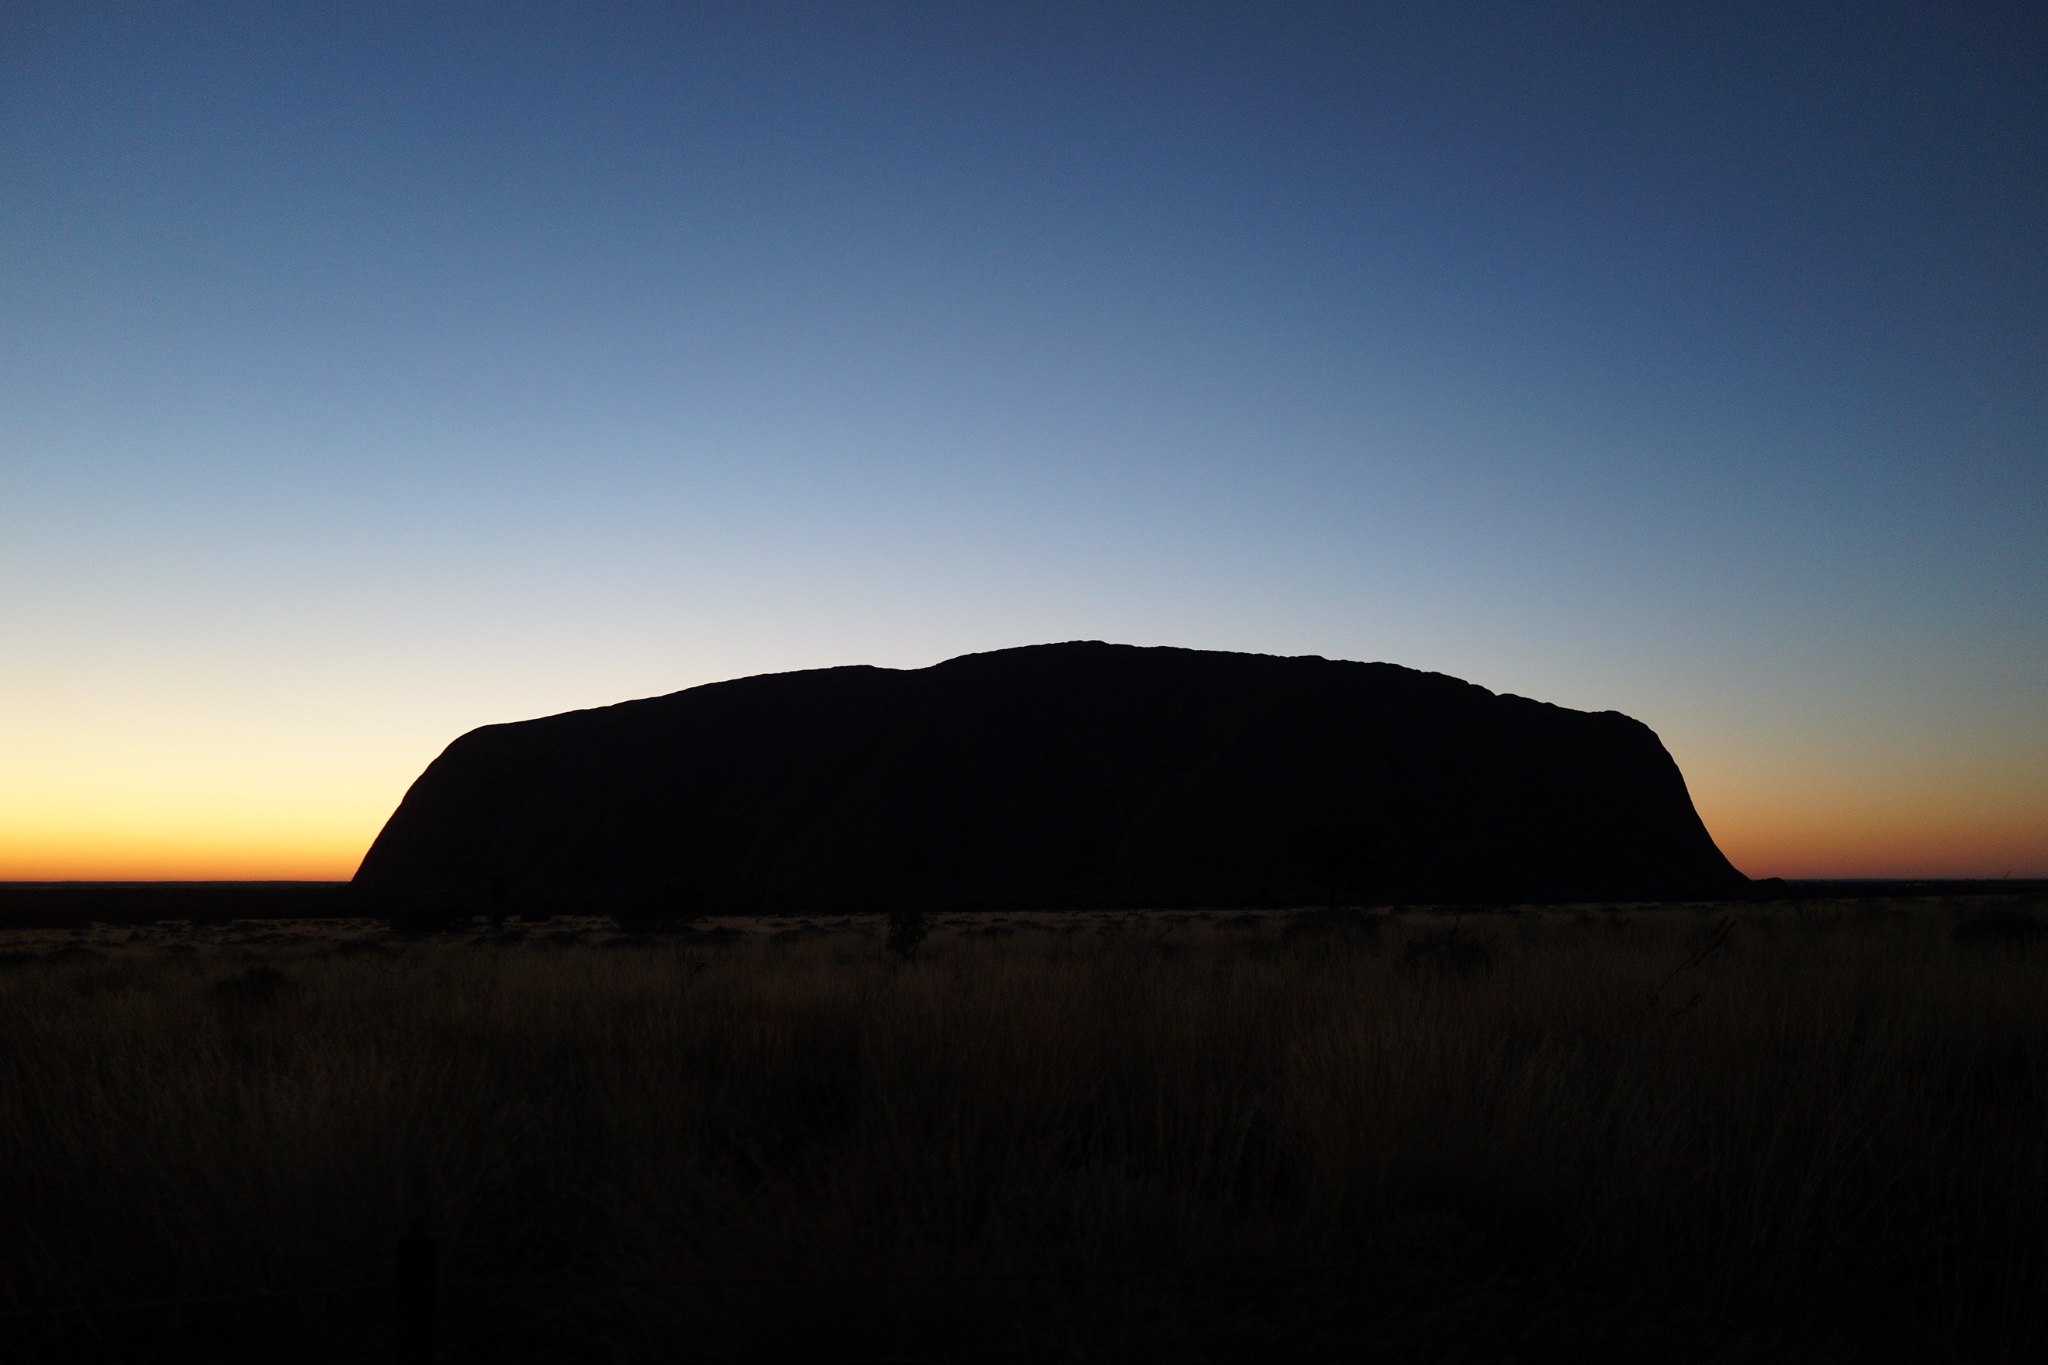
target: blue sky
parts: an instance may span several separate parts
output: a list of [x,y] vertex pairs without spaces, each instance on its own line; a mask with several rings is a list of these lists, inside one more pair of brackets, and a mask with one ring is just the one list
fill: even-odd
[[0,755],[0,875],[345,875],[419,767],[464,728],[749,673],[852,662],[918,666],[965,651],[1072,637],[1390,660],[1577,707],[1630,711],[1666,738],[1723,848],[1753,875],[2048,872],[2048,17],[2032,7],[1008,6],[28,6],[0,18]]

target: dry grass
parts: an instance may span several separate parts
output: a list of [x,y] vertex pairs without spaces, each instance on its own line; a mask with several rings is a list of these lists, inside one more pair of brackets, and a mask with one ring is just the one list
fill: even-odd
[[[390,941],[361,924],[14,937],[0,979],[0,1310],[149,1296],[380,1280],[410,1219],[434,1226],[449,1276],[635,1276],[1234,1266],[1200,1277],[450,1290],[444,1317],[450,1359],[843,1359],[889,1351],[935,1360],[1396,1358],[1849,1359],[1881,1346],[1918,1359],[2027,1359],[2048,1342],[2047,943],[1970,905],[1893,905],[1557,911],[1467,917],[1097,916],[943,923],[911,966],[888,958],[876,924],[652,941],[538,931],[516,941]],[[0,1324],[8,1343],[77,1358],[377,1359],[389,1309],[373,1295],[270,1305],[140,1311],[87,1321]],[[1673,978],[1731,913],[1725,944]]]

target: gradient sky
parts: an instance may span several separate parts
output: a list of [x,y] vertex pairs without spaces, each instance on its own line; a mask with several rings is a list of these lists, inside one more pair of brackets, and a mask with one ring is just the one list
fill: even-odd
[[918,667],[967,651],[1076,638],[1391,661],[1578,708],[1626,710],[1663,736],[1724,852],[1751,875],[2048,875],[2048,11],[2036,5],[1147,6],[1071,5],[11,5],[0,11],[0,878],[347,877],[416,772],[464,729],[767,671],[850,663]]

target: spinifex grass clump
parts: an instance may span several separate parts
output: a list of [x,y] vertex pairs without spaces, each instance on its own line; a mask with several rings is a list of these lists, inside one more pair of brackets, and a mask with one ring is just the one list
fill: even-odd
[[[381,1281],[416,1221],[439,1245],[444,1360],[837,1360],[894,1353],[927,1359],[1782,1358],[2031,1359],[2048,1341],[2048,942],[1951,933],[1976,910],[1893,906],[1878,914],[1763,909],[1381,917],[1371,934],[1274,917],[938,917],[913,972],[896,970],[879,917],[780,936],[718,929],[615,940],[601,927],[522,941],[398,938],[366,951],[364,924],[293,938],[266,931],[23,944],[0,977],[0,1309]],[[0,1324],[0,1352],[68,1359],[372,1359],[385,1348],[390,1304],[375,1294]],[[624,1282],[704,1274],[744,1279],[668,1288]]]

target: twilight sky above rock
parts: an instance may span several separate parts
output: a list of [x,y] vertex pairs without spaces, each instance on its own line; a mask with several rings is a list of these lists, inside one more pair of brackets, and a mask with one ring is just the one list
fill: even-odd
[[2048,11],[2025,5],[1656,6],[1344,5],[90,6],[32,2],[0,13],[0,878],[347,877],[417,771],[463,729],[754,673],[855,662],[914,667],[973,650],[1077,638],[1391,661],[1578,708],[1626,710],[1664,737],[1723,851],[1752,876],[2048,873]]

